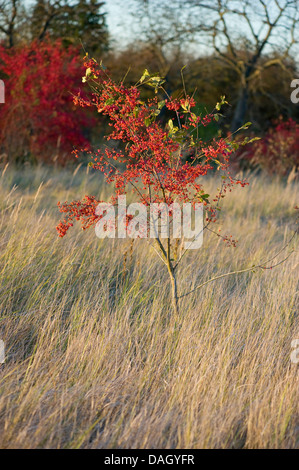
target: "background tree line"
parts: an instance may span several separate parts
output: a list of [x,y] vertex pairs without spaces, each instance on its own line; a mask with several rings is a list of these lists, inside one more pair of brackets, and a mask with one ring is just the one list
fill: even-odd
[[[121,80],[125,75],[127,81],[134,85],[146,67],[152,72],[157,71],[166,78],[167,91],[175,96],[182,90],[182,70],[187,93],[195,93],[203,109],[211,110],[221,95],[225,95],[229,103],[224,112],[225,116],[218,124],[224,132],[236,131],[245,121],[253,122],[252,131],[263,137],[277,119],[298,121],[298,108],[290,99],[291,90],[290,83],[298,74],[299,8],[298,0],[242,0],[175,0],[171,2],[152,0],[131,0],[124,6],[130,15],[130,27],[125,45],[114,41],[114,28],[107,25],[107,2],[92,0],[38,0],[28,3],[23,0],[0,0],[0,39],[5,50],[19,50],[34,43],[36,47],[44,42],[60,41],[63,49],[75,46],[82,57],[85,49],[91,55],[102,60],[115,76]],[[116,20],[120,22],[124,4],[115,0],[113,4],[115,10],[120,12]],[[208,139],[219,129],[213,128],[205,131],[203,138]],[[90,132],[99,140],[104,133],[98,128]],[[4,74],[0,62],[0,75],[5,78]],[[145,89],[144,93],[151,94],[151,89]],[[79,83],[77,78],[70,88]],[[294,138],[298,138],[297,129]]]

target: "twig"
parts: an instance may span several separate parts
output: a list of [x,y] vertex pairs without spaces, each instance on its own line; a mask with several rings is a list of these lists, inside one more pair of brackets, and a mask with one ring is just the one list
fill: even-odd
[[180,299],[190,294],[211,282],[234,274],[238,274],[247,272],[252,271],[256,269],[271,269],[281,264],[286,261],[295,250],[291,250],[287,257],[282,260],[276,264],[271,266],[267,266],[263,265],[266,264],[275,259],[283,250],[287,248],[295,236],[297,232],[298,231],[295,231],[291,238],[282,249],[281,249],[271,258],[264,263],[263,264],[253,265],[251,267],[240,270],[230,272],[226,273],[223,274],[210,279],[199,285],[190,291],[178,297]]

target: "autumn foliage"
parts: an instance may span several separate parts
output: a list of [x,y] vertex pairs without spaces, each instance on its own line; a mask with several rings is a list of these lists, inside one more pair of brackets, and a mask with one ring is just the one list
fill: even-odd
[[[113,131],[106,137],[108,142],[112,140],[124,142],[124,150],[116,150],[108,146],[104,149],[92,150],[84,149],[90,156],[90,165],[105,174],[107,183],[114,184],[114,194],[111,199],[114,204],[118,195],[126,194],[129,188],[137,196],[138,201],[147,206],[151,203],[163,203],[170,204],[176,202],[203,203],[206,209],[208,223],[216,221],[219,202],[226,192],[237,184],[244,186],[246,182],[234,179],[229,172],[229,156],[235,149],[226,138],[215,139],[208,145],[196,136],[199,126],[205,126],[218,117],[218,111],[223,103],[218,103],[215,112],[202,116],[191,112],[196,103],[193,97],[185,96],[180,99],[174,99],[169,96],[159,101],[158,96],[145,102],[140,99],[140,87],[144,84],[163,90],[163,79],[158,76],[150,76],[148,70],[135,86],[126,87],[123,83],[115,83],[103,67],[99,66],[94,59],[85,58],[86,75],[82,80],[92,82],[94,92],[89,100],[80,94],[74,98],[75,104],[83,108],[93,106],[108,119]],[[84,200],[60,205],[60,210],[69,215],[57,227],[60,236],[64,236],[74,219],[81,220],[84,229],[96,223],[97,219],[93,210],[97,201],[87,195]],[[217,194],[211,198],[203,188],[202,178],[216,169],[222,173],[222,183]],[[158,117],[164,105],[175,114],[166,127],[159,122]],[[184,155],[191,152],[191,157],[187,160]],[[74,152],[78,156],[78,150]]]
[[[136,85],[127,87],[122,82],[116,83],[102,65],[86,56],[84,64],[86,71],[83,80],[92,86],[93,93],[90,98],[83,97],[80,93],[74,99],[75,104],[83,108],[94,107],[99,114],[107,118],[112,131],[107,137],[108,145],[97,150],[83,149],[90,157],[90,166],[104,174],[108,184],[112,184],[115,188],[110,203],[116,204],[118,196],[132,192],[140,203],[148,207],[153,203],[163,203],[169,206],[174,203],[202,204],[205,208],[205,228],[217,220],[221,199],[236,185],[246,186],[247,182],[232,178],[229,164],[230,156],[236,147],[229,140],[221,137],[215,138],[208,144],[202,141],[198,132],[199,128],[219,119],[219,110],[225,102],[224,96],[212,112],[206,115],[197,115],[193,110],[196,105],[195,98],[184,93],[175,99],[168,95],[163,86],[165,80],[156,74],[152,75],[146,70]],[[61,212],[65,214],[65,218],[58,223],[57,230],[60,237],[64,236],[75,220],[81,220],[83,230],[94,225],[101,216],[96,214],[96,206],[99,202],[92,196],[87,196],[81,201],[58,203]],[[156,243],[162,260],[167,267],[172,285],[174,312],[178,311],[178,301],[175,272],[179,260],[175,263],[175,247],[170,238],[161,241],[157,236]],[[214,172],[221,177],[217,193],[211,196],[204,189],[205,176]],[[140,96],[140,88],[145,85],[151,87],[155,90],[155,97],[143,102]],[[163,106],[173,113],[166,126],[158,119]],[[122,149],[116,149],[108,144],[113,140],[122,143]],[[217,232],[227,243],[235,246],[236,241]],[[160,99],[163,92],[165,99]]]
[[52,42],[48,41],[40,42],[34,41],[30,44],[24,44],[8,49],[0,46],[0,76],[4,79],[6,88],[6,103],[0,107],[0,152],[4,158],[19,162],[25,160],[51,162],[56,161],[63,164],[70,158],[73,146],[88,145],[88,130],[94,123],[92,116],[86,109],[75,109],[72,94],[77,94],[82,85],[82,64],[78,50],[74,48],[65,49],[59,41]]
[[272,175],[287,176],[292,170],[296,172],[299,168],[299,125],[291,118],[285,121],[281,119],[275,121],[273,127],[270,128],[263,138],[247,146],[244,150],[239,152],[238,156],[238,160],[241,167],[248,166],[251,168],[258,168],[263,170]]

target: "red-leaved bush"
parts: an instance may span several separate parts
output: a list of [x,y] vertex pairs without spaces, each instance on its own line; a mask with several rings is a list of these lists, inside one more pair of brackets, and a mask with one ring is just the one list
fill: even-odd
[[246,150],[238,153],[238,159],[241,165],[248,163],[250,167],[257,167],[263,169],[269,173],[284,176],[294,169],[296,172],[299,168],[299,124],[290,118],[287,121],[279,120],[274,123],[274,127],[270,128],[264,137],[260,140],[246,146]]
[[92,115],[88,110],[74,107],[72,94],[77,94],[82,85],[82,64],[78,49],[73,48],[65,49],[59,41],[53,42],[47,41],[41,42],[35,41],[30,44],[24,44],[8,49],[0,45],[0,77],[5,81],[5,104],[0,105],[0,155],[11,161],[22,161],[26,160],[51,162],[56,161],[63,164],[70,156],[74,146],[89,145],[86,132],[94,123]]

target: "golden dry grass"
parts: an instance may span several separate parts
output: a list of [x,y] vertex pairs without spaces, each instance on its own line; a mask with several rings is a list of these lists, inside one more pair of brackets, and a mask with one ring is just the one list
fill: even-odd
[[[81,198],[86,192],[98,196],[105,191],[97,174],[25,168],[21,172],[8,168],[0,177],[0,320],[0,338],[6,342],[6,362],[0,366],[0,448],[297,448],[299,443],[299,421],[298,364],[291,364],[291,340],[299,338],[298,317],[298,254],[294,254],[283,264],[271,271],[248,273],[221,279],[182,299],[179,321],[172,316],[167,273],[156,256],[143,241],[136,242],[132,259],[128,256],[127,271],[123,273],[123,252],[129,248],[129,241],[97,240],[93,230],[83,233],[76,227],[63,239],[57,238],[55,226],[60,216],[55,203],[68,199]],[[181,265],[179,289],[181,293],[212,276],[247,266],[276,252],[291,235],[290,227],[294,218],[292,208],[298,200],[298,186],[251,176],[249,188],[238,189],[225,200],[224,230],[239,239],[238,248],[228,248],[212,236],[204,234],[204,245],[200,250],[188,253]]]

